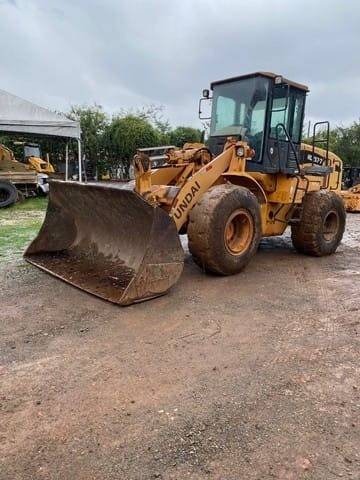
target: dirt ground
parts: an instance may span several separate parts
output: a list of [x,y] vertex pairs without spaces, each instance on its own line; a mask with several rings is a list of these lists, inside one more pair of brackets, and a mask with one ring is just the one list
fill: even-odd
[[289,237],[264,240],[256,257],[241,275],[223,278],[205,275],[195,265],[188,254],[182,278],[169,294],[158,299],[124,308],[118,307],[89,295],[19,261],[0,266],[0,479],[103,480],[191,479],[228,480],[323,480],[360,478],[360,388],[359,373],[360,215],[348,215],[347,234],[337,253],[331,257],[313,258],[299,255],[292,249]]

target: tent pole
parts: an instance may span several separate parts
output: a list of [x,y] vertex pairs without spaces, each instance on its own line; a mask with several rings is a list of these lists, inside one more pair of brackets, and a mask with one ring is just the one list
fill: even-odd
[[81,141],[82,140],[78,139],[78,166],[79,178],[79,182],[82,182],[82,160],[81,145]]
[[69,154],[69,150],[68,139],[66,139],[65,152],[65,180],[68,181],[68,165],[69,157],[68,159]]

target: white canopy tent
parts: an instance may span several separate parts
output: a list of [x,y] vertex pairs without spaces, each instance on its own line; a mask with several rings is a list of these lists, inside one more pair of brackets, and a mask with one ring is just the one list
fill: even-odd
[[68,165],[69,161],[68,154],[68,139],[76,139],[78,143],[79,181],[83,180],[82,179],[81,145],[80,136],[81,132],[79,123],[71,120],[63,115],[53,112],[10,93],[0,89],[0,132],[42,135],[46,136],[61,137],[66,139],[65,166],[65,179],[68,180]]

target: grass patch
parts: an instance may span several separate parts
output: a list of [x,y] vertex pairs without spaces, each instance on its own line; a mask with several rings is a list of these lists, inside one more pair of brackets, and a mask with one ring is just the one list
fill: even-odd
[[30,198],[22,202],[19,202],[8,208],[0,209],[0,222],[3,214],[5,217],[7,214],[11,214],[15,211],[44,211],[45,213],[47,207],[48,201],[47,197],[42,197],[38,197]]
[[47,198],[41,197],[28,199],[21,203],[18,203],[8,208],[0,209],[0,264],[6,264],[21,261],[23,252],[32,239],[36,236],[42,224],[44,218],[47,205]]

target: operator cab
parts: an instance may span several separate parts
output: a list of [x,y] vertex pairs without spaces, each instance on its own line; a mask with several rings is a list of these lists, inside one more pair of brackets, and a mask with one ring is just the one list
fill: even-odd
[[[246,171],[266,173],[277,173],[294,174],[298,173],[298,161],[300,154],[300,147],[306,95],[309,91],[307,87],[293,82],[273,73],[258,72],[255,73],[214,82],[210,85],[213,92],[211,109],[209,147],[214,155],[220,154],[223,150],[227,137],[234,137],[238,140],[246,140],[255,151],[255,157],[247,161]],[[200,100],[199,115],[201,119],[201,105],[202,101],[209,98],[209,90],[203,90],[204,98]]]
[[41,159],[41,152],[40,147],[38,144],[24,143],[24,162],[27,163],[30,157],[38,158]]

